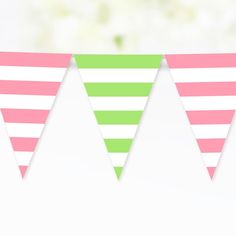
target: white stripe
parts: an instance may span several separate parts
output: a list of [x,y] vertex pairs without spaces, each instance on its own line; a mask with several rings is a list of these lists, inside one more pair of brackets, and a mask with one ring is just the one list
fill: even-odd
[[147,97],[90,97],[90,100],[93,110],[124,110],[122,111],[128,110],[132,111],[133,110],[144,110],[147,101]]
[[226,138],[230,127],[230,125],[226,125],[219,124],[215,125],[191,125],[192,128],[196,138],[198,139],[211,138]]
[[14,66],[0,66],[0,80],[12,80],[33,81],[46,81],[61,82],[65,74],[66,70],[66,68],[59,68],[39,67],[26,67],[20,66],[22,67]]
[[220,158],[221,154],[222,153],[202,153],[203,159],[206,166],[207,167],[216,167]]
[[0,108],[5,108],[32,109],[43,109],[50,110],[54,101],[55,96],[46,96],[26,95],[12,95],[0,94]]
[[44,124],[40,124],[24,123],[6,123],[7,130],[10,137],[29,137],[36,138],[40,137],[42,131],[44,126]]
[[19,151],[15,152],[15,155],[18,165],[27,166],[29,165],[33,154],[33,152],[17,152]]
[[235,82],[236,80],[236,68],[185,68],[183,69],[171,69],[171,73],[173,78],[175,82],[222,82]]
[[154,82],[155,79],[158,71],[158,69],[129,69],[109,69],[105,68],[107,69],[78,69],[81,74],[82,78],[84,82]]
[[194,97],[181,97],[181,99],[185,108],[185,110],[229,110],[235,110],[236,108],[236,96],[196,96]]
[[123,167],[125,164],[128,154],[126,153],[109,153],[110,159],[111,157],[112,165],[115,167]]
[[133,138],[135,135],[137,127],[137,125],[99,125],[100,128],[104,139],[107,138]]

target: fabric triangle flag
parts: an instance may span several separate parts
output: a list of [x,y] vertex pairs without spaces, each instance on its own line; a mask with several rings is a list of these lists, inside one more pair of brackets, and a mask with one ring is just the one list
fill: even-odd
[[162,59],[162,55],[75,55],[75,59],[81,75],[95,115],[98,124],[115,171],[117,178],[119,179],[131,148],[138,126],[158,71]]
[[49,113],[52,108],[57,93],[65,74],[72,55],[66,54],[53,54],[31,53],[0,53],[0,106],[2,114],[15,155],[22,176],[23,178],[29,166],[37,144],[39,140],[46,122]]
[[228,133],[230,129],[236,106],[236,54],[191,54],[189,55],[166,55],[166,57],[171,73],[186,112],[194,134],[202,155],[210,177],[213,178],[217,166],[219,162]]

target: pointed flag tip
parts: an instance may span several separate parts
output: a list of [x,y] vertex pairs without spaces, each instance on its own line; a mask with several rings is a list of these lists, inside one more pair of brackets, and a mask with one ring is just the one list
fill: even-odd
[[123,169],[123,167],[114,167],[115,172],[118,180],[119,180]]
[[217,168],[214,167],[207,167],[208,172],[211,179],[212,181],[214,176],[215,170]]
[[24,178],[28,167],[26,166],[19,166],[20,172],[21,172],[22,180]]

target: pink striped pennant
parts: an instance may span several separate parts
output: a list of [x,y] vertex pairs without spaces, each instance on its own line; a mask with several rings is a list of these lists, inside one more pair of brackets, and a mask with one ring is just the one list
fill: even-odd
[[210,177],[213,178],[223,150],[233,118],[236,106],[236,54],[193,54],[191,55],[183,54],[181,55],[166,55],[166,57],[171,73],[190,123],[198,145],[201,152]]
[[57,94],[67,69],[71,56],[70,54],[57,54],[35,53],[0,53],[0,106],[3,117],[21,174],[24,177],[29,166],[39,140],[41,136],[48,117],[49,113],[53,106]]

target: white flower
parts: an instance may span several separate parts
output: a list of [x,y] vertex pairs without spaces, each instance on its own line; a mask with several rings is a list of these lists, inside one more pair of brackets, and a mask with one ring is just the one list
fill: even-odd
[[45,0],[37,1],[29,0],[24,2],[26,11],[23,28],[28,30],[24,30],[24,40],[31,49],[70,52],[97,53],[133,53],[188,52],[235,50],[236,30],[236,2],[232,0],[219,1],[207,0],[123,0],[89,0],[85,1],[79,0]]

